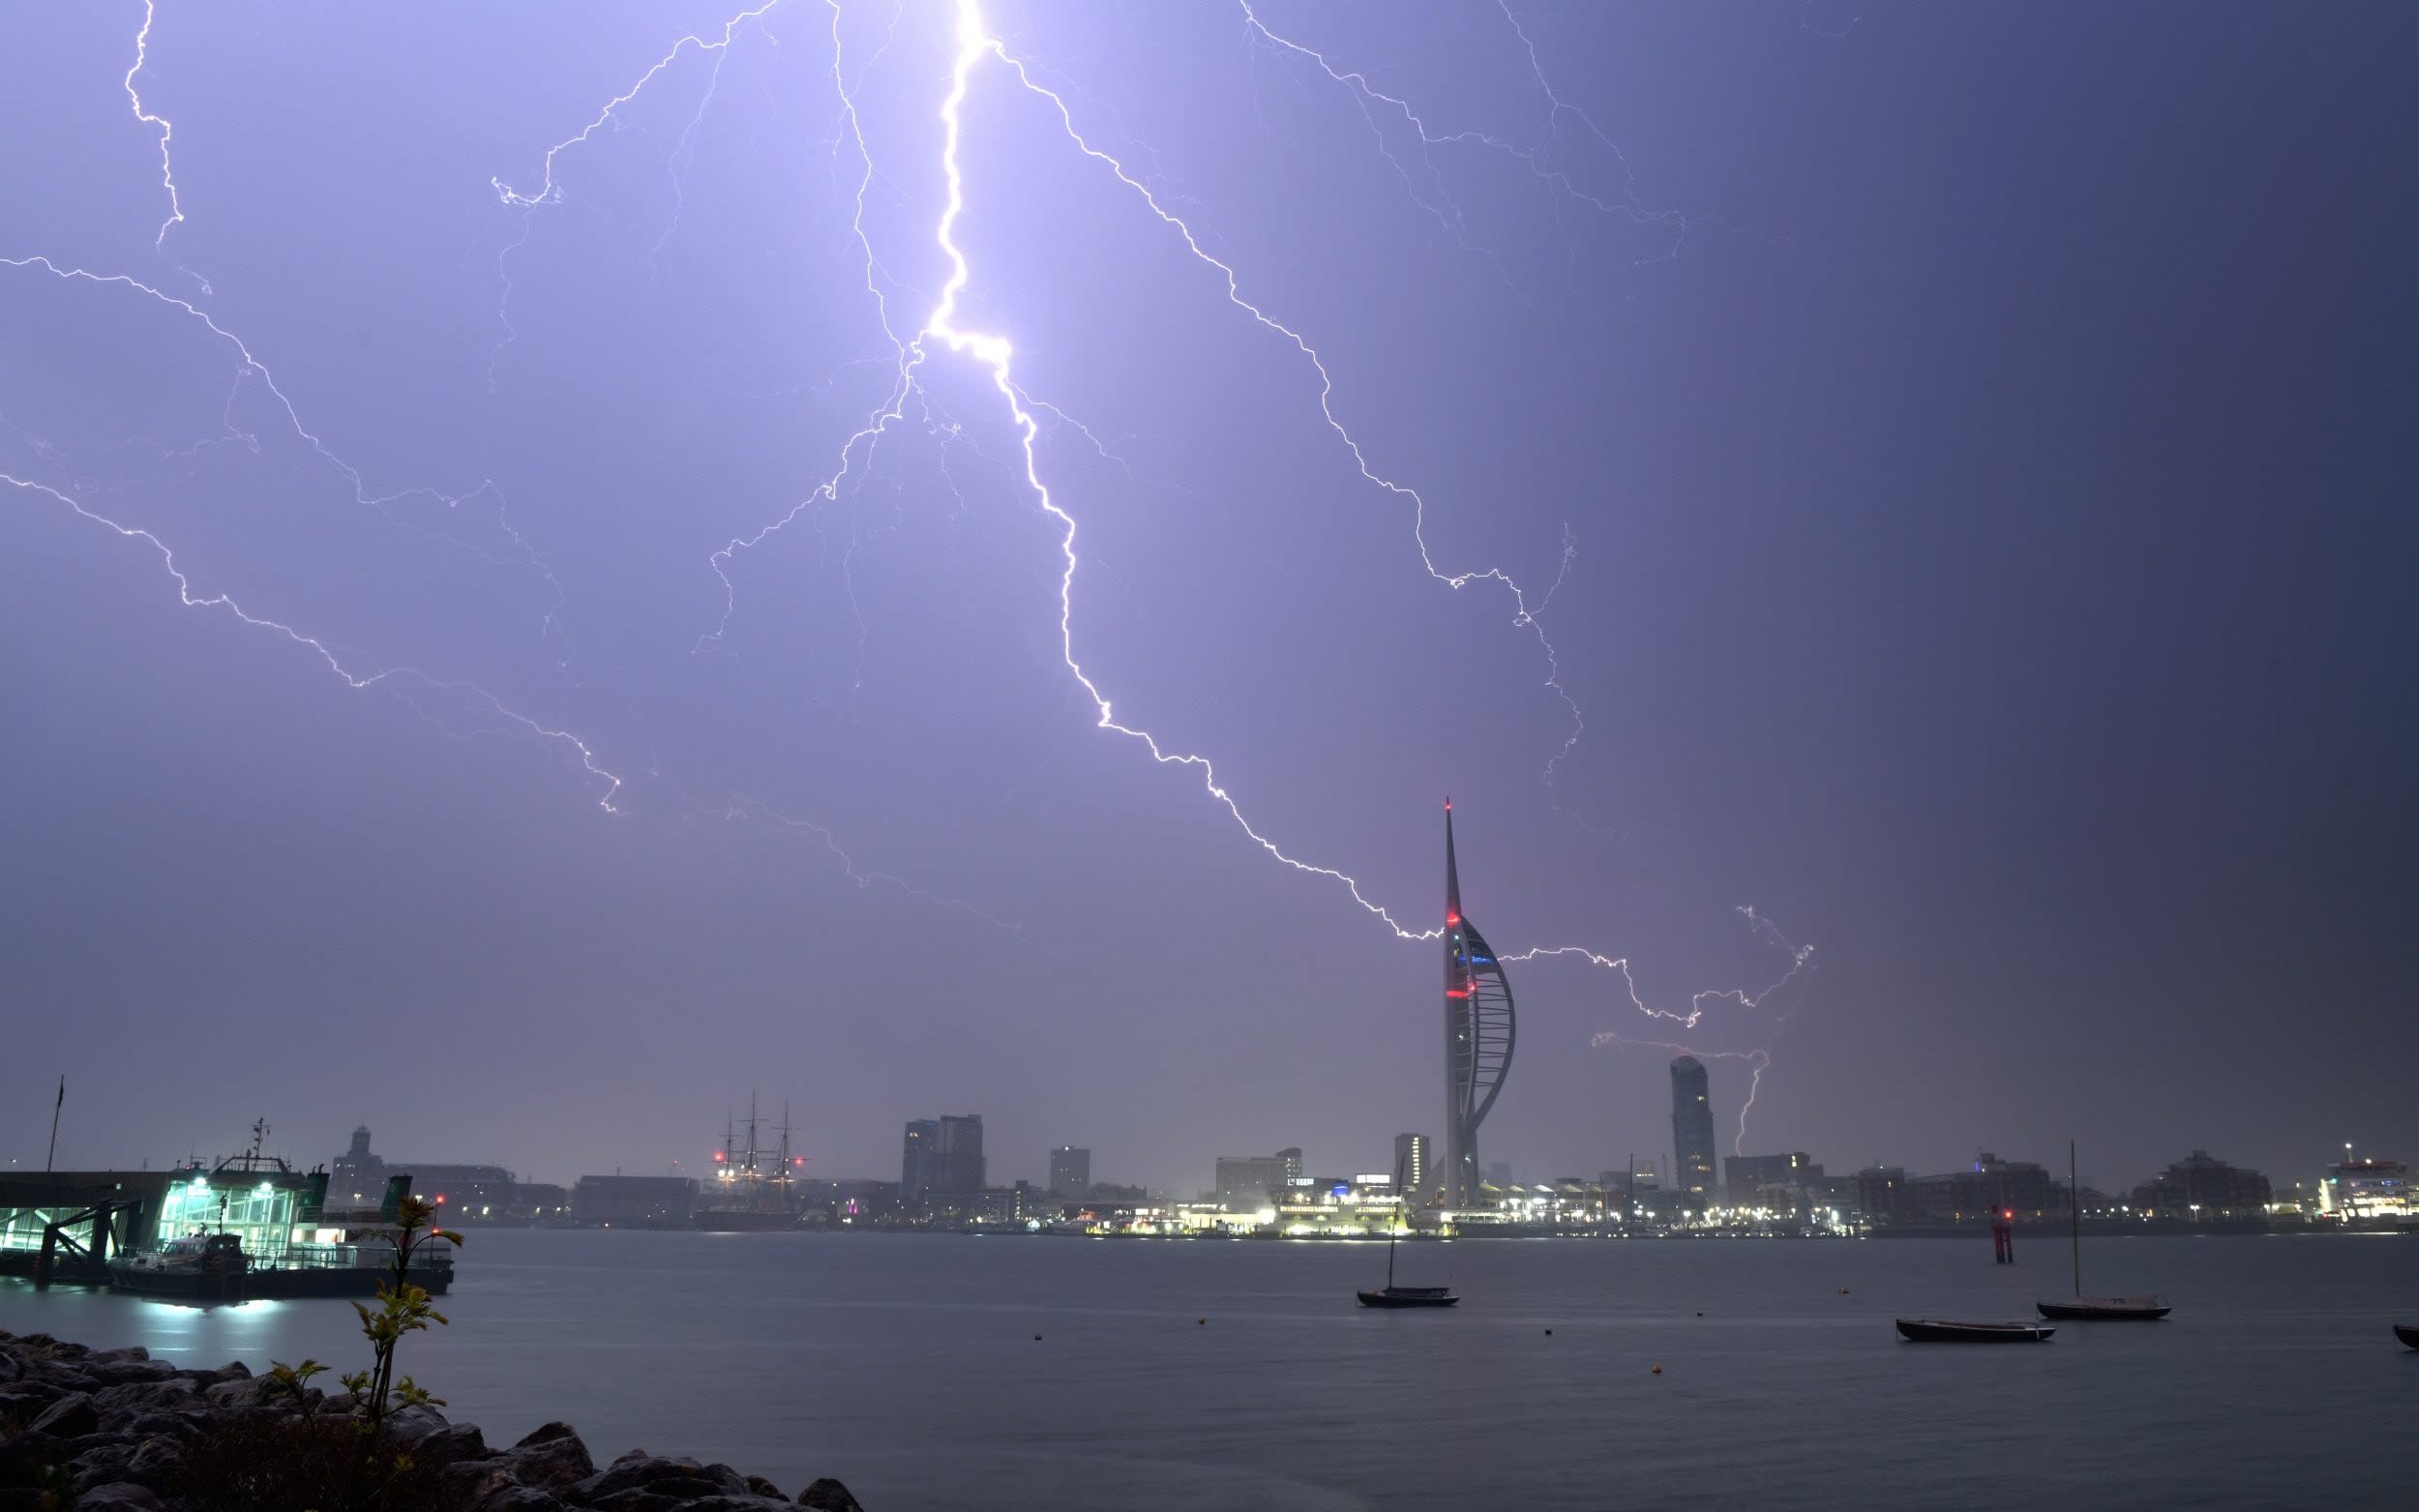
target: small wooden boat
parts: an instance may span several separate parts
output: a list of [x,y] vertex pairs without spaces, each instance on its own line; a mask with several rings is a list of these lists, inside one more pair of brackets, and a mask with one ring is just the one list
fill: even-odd
[[1447,1287],[1402,1287],[1389,1285],[1377,1290],[1360,1290],[1356,1293],[1361,1306],[1376,1308],[1448,1307],[1458,1304],[1459,1297]]
[[2419,1325],[2394,1325],[2395,1335],[2401,1343],[2415,1349],[2419,1349]]
[[2029,1322],[1970,1322],[1930,1319],[1896,1319],[1896,1327],[1902,1337],[1913,1342],[2008,1343],[2020,1342],[2046,1342],[2055,1333],[2054,1327]]
[[2165,1317],[2172,1309],[2155,1296],[2088,1297],[2078,1295],[2062,1302],[2036,1302],[2042,1318],[2060,1320],[2154,1320]]
[[2155,1320],[2165,1318],[2172,1309],[2154,1295],[2107,1296],[2085,1296],[2080,1290],[2079,1237],[2080,1188],[2076,1173],[2076,1147],[2071,1140],[2069,1195],[2074,1271],[2075,1295],[2066,1301],[2038,1301],[2037,1309],[2042,1317],[2048,1319],[2091,1321],[2117,1320]]

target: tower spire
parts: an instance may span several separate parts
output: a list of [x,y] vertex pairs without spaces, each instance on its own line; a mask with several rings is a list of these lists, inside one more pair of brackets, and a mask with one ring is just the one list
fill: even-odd
[[1448,795],[1445,802],[1446,821],[1446,863],[1447,921],[1448,926],[1461,922],[1461,911],[1452,827],[1452,806]]

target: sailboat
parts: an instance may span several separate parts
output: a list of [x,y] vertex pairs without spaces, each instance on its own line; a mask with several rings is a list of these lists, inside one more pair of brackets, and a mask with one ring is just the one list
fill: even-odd
[[[1395,1250],[1399,1230],[1408,1216],[1408,1201],[1389,1228],[1387,1283],[1382,1290],[1356,1291],[1360,1306],[1375,1308],[1450,1307],[1458,1304],[1459,1298],[1448,1287],[1401,1287],[1393,1284]],[[1403,1195],[1403,1173],[1398,1164],[1395,1181],[1396,1194]]]
[[2036,1306],[2044,1319],[2066,1320],[2154,1320],[2165,1318],[2172,1309],[2154,1295],[2115,1296],[2085,1296],[2080,1288],[2079,1247],[2080,1188],[2076,1176],[2075,1144],[2070,1141],[2070,1190],[2071,1238],[2074,1260],[2075,1294],[2071,1300],[2058,1302],[2041,1301]]

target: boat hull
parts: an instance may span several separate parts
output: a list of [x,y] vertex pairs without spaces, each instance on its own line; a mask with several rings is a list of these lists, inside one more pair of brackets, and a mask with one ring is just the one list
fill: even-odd
[[1895,1322],[1898,1333],[1910,1342],[1991,1343],[2038,1343],[2047,1341],[2055,1332],[2054,1326],[2019,1322],[2002,1323],[1960,1322],[1944,1320],[1896,1319]]
[[2171,1310],[2171,1306],[2149,1299],[2107,1298],[2078,1298],[2063,1302],[2037,1302],[2037,1311],[2046,1319],[2087,1321],[2136,1320],[2156,1320],[2165,1318]]
[[2419,1326],[2409,1325],[2394,1325],[2394,1332],[2399,1341],[2404,1345],[2415,1349],[2419,1349]]
[[1452,1307],[1461,1299],[1445,1288],[1389,1288],[1374,1291],[1363,1290],[1357,1293],[1359,1304],[1364,1307],[1387,1309]]

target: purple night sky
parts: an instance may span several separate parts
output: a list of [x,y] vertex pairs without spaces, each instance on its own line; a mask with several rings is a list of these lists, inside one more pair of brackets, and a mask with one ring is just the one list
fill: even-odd
[[963,47],[949,2],[341,7],[75,3],[0,15],[0,1160],[40,1161],[62,1071],[61,1164],[98,1166],[225,1151],[266,1114],[275,1145],[314,1164],[359,1121],[390,1156],[508,1164],[530,1177],[698,1169],[751,1090],[797,1124],[811,1175],[895,1175],[902,1120],[985,1114],[994,1180],[1089,1144],[1096,1176],[1191,1193],[1220,1155],[1299,1144],[1320,1172],[1384,1169],[1397,1130],[1438,1131],[1443,795],[1471,916],[1508,959],[1520,1047],[1480,1157],[1529,1175],[1594,1174],[1632,1155],[1669,1163],[1667,1063],[1682,1041],[1708,1056],[1726,1147],[1749,1061],[1771,1061],[1745,1136],[1842,1169],[2051,1159],[2072,1135],[2088,1180],[2131,1183],[2193,1147],[2299,1178],[2347,1141],[2419,1158],[2410,1009],[2419,639],[2419,9],[2388,5],[991,3],[994,50]]

